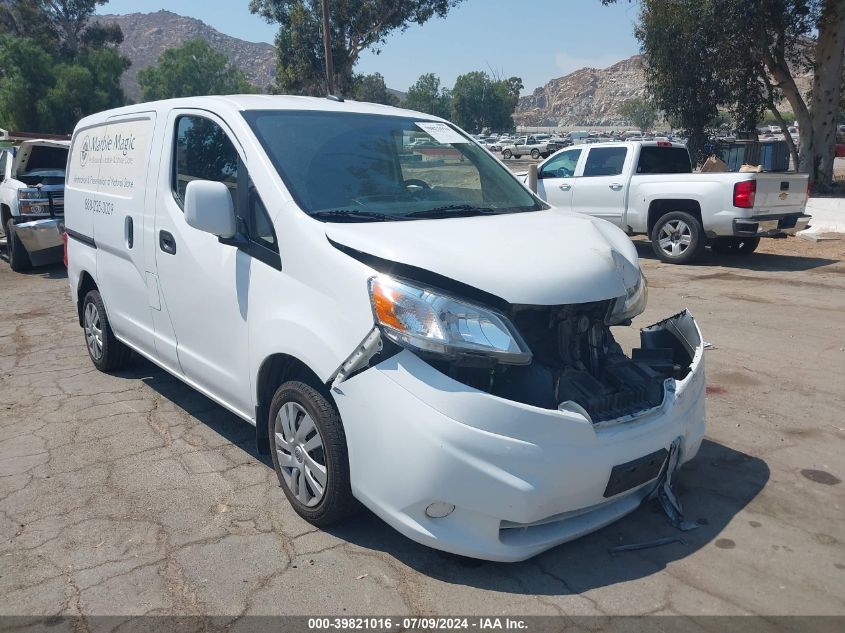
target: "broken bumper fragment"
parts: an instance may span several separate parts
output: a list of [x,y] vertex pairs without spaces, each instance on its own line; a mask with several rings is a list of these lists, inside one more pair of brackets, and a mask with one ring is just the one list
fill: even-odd
[[[655,490],[665,468],[679,466],[693,457],[699,448],[705,428],[703,341],[693,317],[686,311],[642,330],[642,349],[671,349],[676,362],[688,363],[681,379],[666,378],[662,402],[653,408],[595,423],[575,407],[549,409],[510,400],[474,388],[453,379],[409,351],[402,351],[334,386],[334,396],[346,429],[354,495],[393,527],[414,540],[445,551],[488,560],[519,561],[603,527],[630,512]],[[630,464],[643,462],[639,475],[624,471]]]

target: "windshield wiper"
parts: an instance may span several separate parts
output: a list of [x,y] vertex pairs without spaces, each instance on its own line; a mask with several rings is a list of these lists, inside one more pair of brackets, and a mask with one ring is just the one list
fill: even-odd
[[361,221],[368,221],[372,220],[379,221],[396,221],[402,219],[400,216],[386,214],[374,211],[358,210],[324,210],[312,213],[311,216],[316,218],[337,219],[345,219]]
[[408,213],[403,215],[404,218],[439,218],[461,216],[485,215],[498,214],[496,210],[486,207],[480,207],[468,204],[453,204]]

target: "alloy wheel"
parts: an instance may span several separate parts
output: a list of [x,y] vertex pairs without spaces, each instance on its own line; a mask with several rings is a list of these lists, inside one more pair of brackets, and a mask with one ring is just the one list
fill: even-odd
[[662,226],[658,235],[658,243],[663,252],[672,257],[678,257],[684,253],[692,244],[692,231],[687,223],[679,219],[675,219],[667,222]]

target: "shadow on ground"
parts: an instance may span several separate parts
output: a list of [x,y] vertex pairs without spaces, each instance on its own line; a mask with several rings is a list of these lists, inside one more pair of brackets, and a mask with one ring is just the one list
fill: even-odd
[[[595,588],[647,577],[663,569],[674,561],[687,557],[718,537],[727,523],[761,492],[769,478],[769,469],[765,461],[705,439],[696,458],[682,468],[676,479],[677,488],[685,508],[686,518],[699,524],[698,529],[682,533],[670,526],[656,501],[647,502],[632,514],[595,533],[557,547],[525,562],[510,564],[486,562],[450,555],[419,545],[401,535],[365,509],[357,516],[327,530],[337,537],[364,548],[384,552],[419,572],[444,582],[502,592],[543,595],[562,595],[579,593]],[[130,368],[117,374],[128,379],[138,379],[268,467],[273,468],[269,456],[257,454],[253,427],[178,380],[143,359],[136,359]],[[666,537],[678,537],[684,541],[641,551],[612,554],[608,550],[617,545],[644,542]],[[733,544],[729,539],[717,539],[717,547],[731,548]],[[277,502],[287,503],[280,490]]]
[[[805,271],[839,263],[839,260],[824,258],[756,252],[749,255],[734,255],[717,253],[708,248],[702,256],[694,262],[684,266],[709,267],[719,267],[758,271],[784,272],[793,271]],[[657,257],[653,252],[650,242],[638,240],[635,243],[640,258],[657,261]]]
[[[67,268],[60,262],[57,263],[33,267],[27,270],[17,272],[16,274],[20,274],[30,276],[40,276],[47,279],[67,279]],[[0,259],[9,264],[8,253],[4,245],[0,249]]]

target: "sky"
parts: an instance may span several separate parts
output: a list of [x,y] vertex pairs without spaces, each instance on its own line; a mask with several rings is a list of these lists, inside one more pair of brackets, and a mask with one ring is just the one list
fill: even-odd
[[[458,75],[475,70],[482,70],[501,77],[520,76],[523,80],[525,95],[550,80],[586,66],[603,68],[638,52],[638,44],[632,33],[638,10],[638,3],[619,0],[616,5],[604,7],[599,0],[466,0],[443,19],[433,19],[423,25],[413,25],[404,32],[392,34],[382,46],[380,54],[365,51],[356,67],[356,73],[382,73],[389,88],[405,91],[422,73],[433,72],[439,76],[443,85],[451,87]],[[249,41],[273,42],[277,27],[248,12],[248,0],[112,0],[100,8],[99,13],[150,12],[165,8],[176,13],[197,18],[225,34]]]

